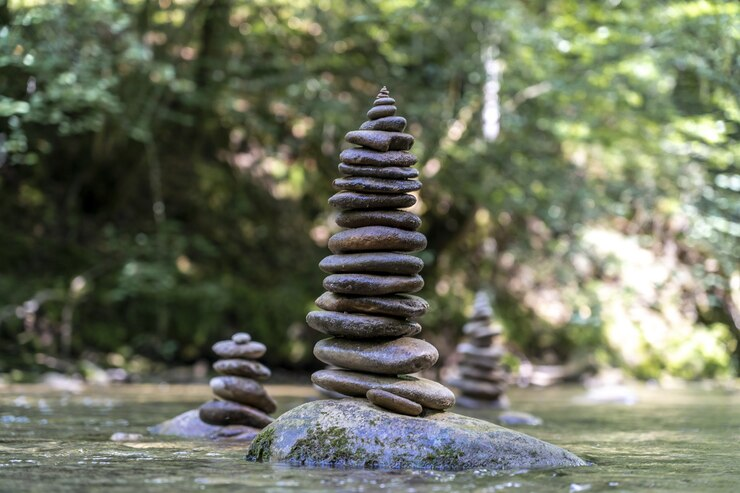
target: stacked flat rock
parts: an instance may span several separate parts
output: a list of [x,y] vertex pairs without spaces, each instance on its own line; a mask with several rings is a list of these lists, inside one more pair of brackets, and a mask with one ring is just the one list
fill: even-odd
[[468,340],[458,345],[457,350],[460,358],[459,369],[459,376],[450,380],[449,384],[459,389],[461,395],[457,398],[457,404],[462,407],[473,408],[490,408],[499,409],[508,407],[509,401],[505,394],[508,380],[508,373],[501,363],[505,351],[500,341],[500,337],[502,332],[500,326],[492,323],[493,311],[488,297],[485,292],[477,292],[474,302],[473,314],[468,323],[462,329]]
[[250,334],[242,332],[233,335],[231,339],[217,342],[211,348],[221,358],[214,363],[213,368],[221,375],[211,379],[210,386],[214,394],[219,398],[203,404],[199,409],[200,419],[207,424],[220,426],[241,425],[262,429],[274,420],[268,414],[275,412],[277,408],[275,401],[268,395],[260,382],[270,377],[271,373],[269,369],[257,361],[266,351],[265,345],[251,340]]
[[417,170],[412,167],[418,160],[409,150],[415,139],[404,131],[406,119],[396,115],[395,101],[384,87],[380,92],[360,129],[346,134],[346,141],[357,146],[341,152],[338,169],[343,176],[332,183],[337,193],[329,199],[330,205],[339,210],[336,221],[344,229],[331,237],[327,245],[333,254],[321,260],[319,267],[328,274],[323,283],[326,292],[315,301],[324,311],[311,311],[307,317],[308,326],[331,337],[317,342],[313,352],[318,359],[337,368],[318,371],[311,378],[320,388],[350,396],[365,397],[375,405],[398,413],[417,416],[425,409],[443,410],[454,405],[454,393],[439,383],[407,375],[432,367],[439,357],[434,345],[412,337],[420,333],[422,327],[414,319],[424,314],[429,306],[425,300],[412,294],[422,289],[424,282],[419,274],[424,262],[412,254],[426,248],[426,236],[416,231],[421,224],[419,217],[403,209],[417,203],[413,193],[421,188]]

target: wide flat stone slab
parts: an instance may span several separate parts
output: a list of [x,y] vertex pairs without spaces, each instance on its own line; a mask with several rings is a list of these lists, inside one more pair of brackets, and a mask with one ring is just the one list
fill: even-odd
[[463,470],[478,468],[509,470],[555,468],[588,465],[585,461],[565,450],[527,435],[484,421],[448,412],[426,412],[420,417],[405,416],[383,410],[362,399],[314,401],[290,410],[262,431],[252,443],[247,454],[247,460],[310,466],[367,468]]
[[151,427],[147,429],[152,435],[173,436],[188,439],[197,439],[221,441],[229,441],[248,442],[252,440],[256,437],[260,430],[252,427],[241,425],[218,426],[207,424],[200,419],[198,410],[194,409],[178,415],[171,419]]

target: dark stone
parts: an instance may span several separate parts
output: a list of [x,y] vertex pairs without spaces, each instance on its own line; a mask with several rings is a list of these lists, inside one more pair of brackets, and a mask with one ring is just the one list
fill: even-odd
[[254,407],[268,414],[273,413],[277,410],[276,402],[268,395],[263,387],[254,380],[247,378],[235,376],[219,376],[210,380],[210,386],[215,395],[226,400],[232,401]]
[[391,150],[402,151],[408,150],[413,146],[414,140],[412,135],[400,132],[391,132],[371,130],[356,130],[346,133],[345,140],[349,143],[362,146],[371,149],[383,152]]
[[396,295],[372,297],[368,296],[351,296],[325,292],[316,301],[316,305],[325,310],[341,312],[357,312],[373,314],[394,316],[406,318],[419,317],[425,313],[429,306],[425,300],[419,297],[411,295]]
[[368,119],[373,120],[381,118],[395,115],[397,108],[392,105],[379,105],[377,106],[373,106],[367,113]]
[[250,342],[251,338],[250,334],[243,332],[238,332],[234,334],[233,334],[231,338],[231,340],[238,344],[245,344]]
[[333,274],[326,277],[323,282],[323,285],[326,290],[335,293],[344,294],[372,296],[401,293],[413,293],[422,289],[424,285],[423,279],[420,275],[402,276],[379,275],[369,274],[346,273],[342,274]]
[[357,228],[369,226],[385,226],[398,228],[408,230],[417,230],[421,225],[421,221],[418,216],[410,212],[398,210],[369,210],[365,211],[348,211],[340,212],[336,218],[336,222],[340,227],[349,228]]
[[435,364],[439,356],[435,347],[423,340],[406,337],[391,339],[355,340],[340,338],[330,338],[319,341],[314,348],[314,355],[323,362],[337,367],[374,373],[394,375],[415,373],[429,368]]
[[255,359],[260,357],[265,354],[266,348],[264,344],[252,341],[247,343],[239,344],[231,340],[224,341],[219,341],[212,346],[212,350],[220,357],[225,358],[242,358]]
[[412,416],[419,416],[423,411],[423,407],[417,403],[381,389],[371,389],[366,394],[367,399],[372,403],[380,407],[396,413]]
[[410,207],[416,203],[417,199],[413,195],[407,194],[368,194],[356,192],[344,191],[334,194],[328,201],[331,206],[340,210],[361,209],[380,209],[387,208],[389,209]]
[[421,331],[421,327],[418,323],[394,318],[327,311],[312,311],[307,314],[306,321],[311,328],[323,333],[334,336],[360,338],[399,337],[415,335]]
[[217,426],[208,424],[202,421],[199,416],[199,411],[196,409],[181,414],[171,419],[149,428],[148,431],[154,435],[169,436],[173,436],[190,439],[205,439],[217,441],[227,441],[250,442],[256,437],[260,430],[256,428],[242,425]]
[[373,102],[373,106],[392,105],[396,104],[395,103],[395,99],[394,99],[390,97],[379,97]]
[[337,190],[345,190],[366,193],[383,193],[396,194],[412,192],[421,189],[421,182],[414,180],[395,180],[365,177],[346,177],[333,180],[333,187]]
[[508,378],[507,372],[501,368],[490,369],[467,365],[461,363],[459,366],[459,370],[461,377],[501,382],[505,382]]
[[365,165],[383,167],[406,167],[413,166],[417,161],[417,157],[413,154],[409,152],[389,151],[391,152],[378,152],[373,150],[361,148],[353,148],[342,151],[340,155],[340,159],[344,164]]
[[200,419],[206,423],[214,425],[244,425],[259,428],[263,428],[268,425],[274,420],[271,417],[259,410],[254,408],[233,402],[227,401],[212,400],[202,405],[199,409],[199,413]]
[[388,179],[413,179],[418,177],[419,173],[416,168],[408,167],[385,167],[359,166],[340,163],[338,167],[339,172],[345,175],[356,176],[372,177]]
[[496,383],[482,380],[464,379],[454,379],[449,381],[449,384],[459,389],[464,395],[481,398],[494,398],[504,393],[506,389],[506,384],[502,383]]
[[508,398],[505,394],[502,393],[495,396],[489,396],[478,398],[467,395],[461,395],[458,397],[456,405],[462,408],[471,409],[489,409],[500,410],[509,408],[510,402]]
[[358,273],[369,272],[384,273],[406,275],[416,274],[421,271],[424,265],[423,261],[417,257],[406,254],[387,252],[370,252],[364,253],[332,255],[324,258],[319,264],[320,269],[328,273],[342,273],[349,272]]
[[328,246],[332,253],[340,253],[378,251],[391,251],[414,252],[423,250],[427,243],[426,238],[422,233],[384,226],[368,226],[340,231],[332,236],[328,242]]
[[222,374],[246,377],[260,380],[264,380],[270,377],[271,373],[267,367],[258,362],[239,359],[222,359],[215,362],[213,366],[214,370]]
[[390,413],[372,405],[363,399],[316,400],[290,410],[258,435],[247,452],[247,461],[285,463],[304,466],[319,466],[392,469],[483,470],[515,470],[557,468],[588,465],[585,461],[565,450],[527,435],[485,421],[448,412],[425,412],[422,418]]
[[388,116],[364,122],[360,127],[360,130],[376,130],[397,132],[401,132],[405,129],[407,122],[405,118],[398,116]]

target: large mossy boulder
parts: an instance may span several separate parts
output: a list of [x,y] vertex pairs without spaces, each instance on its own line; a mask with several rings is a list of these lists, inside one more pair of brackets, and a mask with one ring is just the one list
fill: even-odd
[[462,470],[474,468],[484,468],[501,470],[570,467],[588,465],[585,461],[565,450],[527,435],[481,420],[448,412],[427,412],[420,417],[405,416],[385,411],[361,399],[315,401],[290,410],[262,431],[252,443],[247,454],[247,460],[263,462],[281,462],[298,465],[367,468]]

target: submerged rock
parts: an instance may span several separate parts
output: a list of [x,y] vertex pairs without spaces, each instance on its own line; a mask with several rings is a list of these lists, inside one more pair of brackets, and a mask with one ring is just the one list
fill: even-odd
[[217,426],[208,424],[202,421],[199,416],[199,410],[195,409],[181,414],[171,419],[149,428],[148,431],[154,435],[175,436],[182,438],[249,442],[255,438],[260,430],[252,427],[240,425]]
[[588,464],[570,452],[527,435],[485,421],[448,412],[425,411],[420,418],[386,412],[362,399],[345,399],[338,401],[324,400],[305,404],[287,412],[262,431],[252,443],[247,454],[247,460],[262,462],[281,462],[295,465],[374,468],[460,470],[483,468],[499,470],[552,468],[582,466]]

